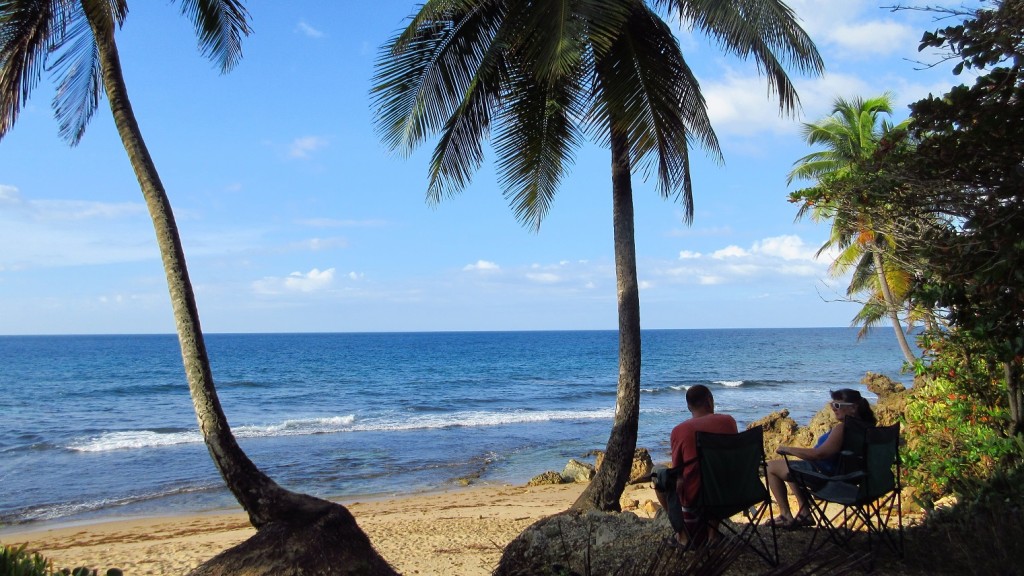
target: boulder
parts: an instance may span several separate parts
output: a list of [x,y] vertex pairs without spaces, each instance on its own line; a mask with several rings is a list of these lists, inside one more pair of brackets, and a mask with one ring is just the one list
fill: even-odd
[[521,533],[506,547],[494,575],[549,574],[618,574],[629,562],[656,557],[661,541],[673,531],[665,514],[653,519],[641,519],[631,512],[615,513],[592,511],[584,512],[568,511],[539,520]]
[[527,482],[527,486],[532,486],[556,484],[561,484],[565,482],[561,474],[554,471],[546,471],[536,476]]
[[579,482],[589,482],[595,474],[595,468],[591,465],[571,458],[563,470],[561,474],[563,481],[568,483]]
[[804,446],[809,445],[808,432],[800,428],[796,422],[789,415],[789,411],[784,409],[764,417],[749,424],[748,429],[758,426],[762,426],[764,431],[764,446],[766,457],[772,459],[776,449],[781,445],[797,445]]
[[878,401],[873,408],[879,425],[891,425],[899,421],[900,416],[904,413],[909,393],[903,384],[895,382],[883,375],[867,372],[861,382],[867,386],[868,390],[878,396]]
[[654,466],[650,453],[646,448],[636,448],[628,481],[629,484],[633,484],[645,482],[649,482]]
[[901,383],[896,382],[886,376],[868,371],[861,380],[861,384],[865,385],[869,391],[878,396],[879,401],[892,394],[904,392],[907,388]]

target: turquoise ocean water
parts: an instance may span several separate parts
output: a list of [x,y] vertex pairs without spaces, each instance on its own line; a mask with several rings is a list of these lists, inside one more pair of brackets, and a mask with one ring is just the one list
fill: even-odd
[[[546,470],[561,470],[567,460],[605,446],[614,407],[617,372],[617,334],[613,331],[309,334],[211,334],[207,342],[220,399],[240,444],[257,465],[286,488],[342,500],[450,488],[468,476],[483,484],[521,483]],[[0,336],[0,525],[93,520],[103,518],[190,512],[237,506],[220,479],[201,440],[184,377],[177,341],[173,335],[119,336]],[[667,434],[685,415],[684,391],[697,382],[713,388],[717,410],[733,414],[742,425],[784,407],[803,425],[826,402],[828,390],[841,387],[865,388],[858,383],[867,370],[910,383],[900,372],[903,361],[891,332],[880,329],[858,342],[854,328],[817,329],[666,330],[644,331],[641,416],[638,444],[651,450],[656,460],[667,458]]]

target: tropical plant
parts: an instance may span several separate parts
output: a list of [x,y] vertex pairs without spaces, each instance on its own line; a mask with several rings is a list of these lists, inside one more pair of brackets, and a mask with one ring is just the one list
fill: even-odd
[[928,508],[938,498],[951,494],[964,495],[972,486],[985,482],[997,472],[1013,466],[1021,455],[1017,444],[1010,435],[1011,424],[1006,404],[1006,383],[998,364],[986,355],[983,344],[962,333],[931,334],[926,332],[919,338],[925,356],[915,367],[919,383],[914,387],[905,410],[904,421],[907,443],[903,461],[908,485],[915,488],[915,497]]
[[619,371],[615,415],[603,465],[573,507],[618,510],[634,452],[638,430],[641,354],[640,314],[634,236],[632,175],[635,170],[653,168],[661,195],[681,201],[686,223],[692,222],[693,206],[687,145],[697,141],[716,158],[720,151],[696,77],[692,73],[669,26],[653,10],[660,9],[719,41],[724,50],[744,58],[753,56],[780,100],[781,111],[793,111],[799,102],[785,64],[804,72],[820,73],[823,66],[814,44],[799,26],[791,9],[778,0],[551,0],[544,2],[517,0],[429,0],[412,16],[410,24],[382,46],[372,89],[379,133],[390,148],[408,153],[428,138],[440,134],[429,168],[428,201],[434,203],[465,188],[483,160],[483,142],[495,128],[494,142],[502,191],[520,222],[537,232],[564,177],[569,173],[574,153],[588,136],[611,150],[614,253],[618,301]]
[[[838,203],[815,204],[807,201],[808,195],[805,190],[791,194],[791,200],[802,202],[797,216],[798,220],[809,212],[814,220],[832,220],[830,235],[818,252],[818,256],[834,247],[840,251],[830,268],[830,274],[838,278],[854,268],[854,273],[847,291],[848,296],[868,292],[870,298],[853,322],[864,324],[863,336],[869,326],[884,316],[891,320],[900,347],[907,362],[913,363],[915,359],[898,314],[910,283],[911,273],[886,262],[884,255],[891,250],[891,245],[865,212],[845,209]],[[831,114],[815,123],[804,123],[802,132],[809,146],[821,145],[825,149],[815,151],[797,160],[788,177],[787,184],[796,179],[816,180],[820,183],[842,179],[851,175],[858,164],[870,160],[882,141],[895,129],[905,130],[907,121],[895,127],[881,115],[892,115],[892,96],[887,93],[873,98],[835,99]]]
[[[270,573],[287,573],[265,565],[275,555],[258,554],[269,549],[278,551],[290,536],[298,540],[289,550],[287,570],[311,570],[324,564],[389,572],[390,568],[376,553],[347,510],[337,504],[284,490],[258,469],[238,446],[219,403],[182,247],[169,199],[147,148],[128,97],[114,34],[128,13],[127,0],[0,0],[0,138],[7,134],[45,69],[52,72],[59,84],[53,104],[62,137],[72,145],[78,144],[102,94],[106,95],[118,131],[151,216],[167,280],[188,385],[204,440],[219,472],[257,529],[255,537],[217,558],[235,572],[247,561],[257,564],[246,573],[265,568]],[[240,60],[241,39],[249,34],[248,13],[239,0],[184,0],[182,11],[194,24],[203,53],[218,63],[223,73],[228,71]],[[313,550],[313,555],[301,557],[299,550]]]

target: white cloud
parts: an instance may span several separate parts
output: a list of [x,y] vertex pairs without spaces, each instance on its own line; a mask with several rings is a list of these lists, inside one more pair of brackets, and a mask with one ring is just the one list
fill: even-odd
[[702,256],[700,252],[695,252],[687,250],[682,250],[679,254],[679,260],[694,259],[698,259]]
[[340,237],[329,237],[327,238],[312,238],[301,241],[291,245],[296,249],[314,251],[321,251],[348,247],[348,243],[347,239]]
[[325,36],[323,32],[313,27],[304,21],[300,21],[296,27],[299,32],[311,38],[321,38]]
[[289,156],[293,158],[306,158],[313,152],[322,148],[326,147],[328,143],[328,139],[318,136],[305,136],[294,139],[289,147]]
[[365,275],[364,274],[364,273],[352,271],[353,272],[349,272],[347,276],[352,280],[355,281],[359,281],[363,279]]
[[22,200],[21,199],[19,190],[13,186],[0,184],[0,204],[13,205],[21,204]]
[[560,276],[556,274],[547,272],[540,273],[526,273],[526,278],[534,282],[548,284],[556,283],[561,280]]
[[334,267],[322,271],[314,267],[308,273],[294,272],[285,277],[266,277],[260,280],[253,282],[252,286],[254,291],[261,294],[278,294],[289,292],[309,293],[323,290],[330,287],[333,282],[335,271]]
[[777,257],[787,260],[809,260],[813,259],[815,250],[806,246],[801,238],[795,235],[784,235],[765,239],[755,242],[751,250],[755,254],[761,254],[767,256]]
[[754,241],[749,248],[731,245],[710,252],[710,258],[693,258],[694,252],[682,251],[679,259],[687,263],[682,267],[666,261],[662,267],[655,263],[653,274],[667,279],[672,284],[727,285],[769,281],[781,285],[785,278],[792,278],[795,282],[806,284],[806,278],[826,279],[828,264],[834,259],[834,255],[827,253],[815,259],[815,250],[796,235],[781,235]]
[[831,29],[829,40],[841,48],[844,55],[849,56],[854,55],[861,58],[865,58],[896,53],[905,52],[908,46],[916,43],[922,34],[906,25],[889,20],[875,20],[866,22],[851,24],[842,24]]
[[741,258],[750,255],[747,251],[735,245],[732,245],[725,248],[717,250],[712,253],[711,257],[720,260],[728,258]]
[[462,269],[465,271],[496,271],[501,269],[496,263],[484,260],[478,260],[477,262],[472,264],[467,265]]
[[17,187],[0,184],[0,246],[5,247],[0,253],[0,267],[9,270],[20,270],[42,267],[60,267],[142,261],[159,256],[153,241],[151,224],[144,203],[116,203],[70,200],[36,200],[23,197]]

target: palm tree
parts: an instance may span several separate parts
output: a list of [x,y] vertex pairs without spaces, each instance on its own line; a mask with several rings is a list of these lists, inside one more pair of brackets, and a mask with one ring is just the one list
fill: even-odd
[[537,232],[562,179],[568,174],[575,151],[587,136],[611,149],[614,250],[618,304],[619,370],[615,416],[602,467],[573,507],[618,510],[636,445],[639,416],[641,337],[633,221],[632,173],[639,169],[653,168],[661,195],[680,200],[688,224],[693,212],[688,155],[689,143],[698,142],[717,159],[721,154],[699,86],[670,28],[653,10],[659,8],[718,40],[725,50],[743,57],[753,56],[780,99],[780,110],[790,112],[799,104],[781,57],[803,71],[819,73],[823,65],[814,45],[799,26],[792,11],[778,0],[544,0],[428,0],[401,30],[382,47],[372,89],[378,129],[389,148],[409,153],[426,139],[440,134],[429,169],[428,202],[434,203],[465,188],[483,160],[482,142],[495,127],[494,143],[503,192],[520,222]]
[[[865,328],[878,318],[879,304],[892,323],[900,348],[907,362],[913,363],[916,359],[909,345],[898,314],[899,303],[905,300],[906,290],[902,288],[910,276],[904,271],[896,273],[883,257],[890,243],[873,224],[866,212],[847,210],[828,203],[811,208],[805,203],[799,210],[797,218],[803,217],[810,208],[814,220],[832,219],[832,226],[829,238],[818,251],[819,255],[831,248],[840,248],[840,254],[829,269],[833,276],[840,276],[854,266],[855,270],[848,292],[849,296],[866,291],[877,291],[877,297],[869,301],[853,321],[864,323]],[[858,97],[852,100],[836,98],[830,115],[815,123],[804,123],[802,132],[809,146],[822,145],[825,149],[813,152],[797,160],[788,178],[787,184],[798,178],[821,182],[846,176],[860,163],[871,159],[881,141],[893,130],[905,128],[907,121],[895,127],[881,115],[892,115],[892,94],[886,93],[880,96],[866,99]],[[892,287],[892,278],[897,278],[900,289],[898,298]],[[865,278],[874,278],[873,287]]]
[[[13,127],[19,112],[45,69],[52,70],[60,80],[53,104],[62,136],[72,145],[78,144],[103,92],[107,99],[118,131],[151,216],[167,280],[187,380],[200,428],[212,459],[226,483],[246,512],[258,535],[218,557],[222,563],[218,569],[211,563],[195,573],[239,572],[239,565],[253,564],[246,573],[294,573],[295,569],[316,573],[318,563],[348,562],[352,566],[374,567],[386,574],[391,569],[376,553],[347,510],[337,504],[284,490],[257,468],[236,443],[218,399],[180,239],[168,197],[144,141],[127,94],[114,34],[127,16],[126,0],[0,0],[0,139]],[[194,23],[204,54],[218,62],[223,73],[228,71],[238,62],[242,37],[249,35],[248,13],[239,0],[185,0],[183,11]],[[321,559],[302,559],[300,549],[308,543],[318,544],[328,539],[337,551],[327,559],[318,545],[314,551]],[[295,546],[286,541],[306,525],[326,532],[322,539],[302,533]],[[287,569],[271,566],[269,550],[290,561]]]

